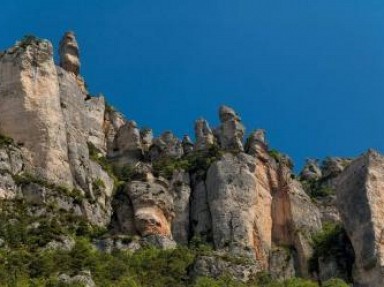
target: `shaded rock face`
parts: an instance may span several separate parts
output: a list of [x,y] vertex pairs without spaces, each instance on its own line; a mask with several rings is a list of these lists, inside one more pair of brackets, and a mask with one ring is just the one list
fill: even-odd
[[322,177],[322,172],[318,164],[317,160],[309,159],[307,159],[306,163],[300,175],[303,180],[316,180]]
[[182,144],[183,154],[187,155],[194,151],[194,145],[189,136],[187,135],[185,135],[182,140]]
[[177,243],[188,244],[190,235],[189,233],[190,219],[190,197],[191,191],[190,182],[190,178],[188,173],[181,171],[177,171],[179,172],[174,173],[171,183],[171,190],[173,197],[174,211],[175,215],[172,224],[172,234],[174,239]]
[[192,237],[199,239],[205,240],[207,242],[212,242],[212,220],[208,202],[207,189],[205,181],[194,174],[191,179],[191,188],[192,188],[190,200],[190,225],[191,233]]
[[322,168],[322,172],[324,177],[335,177],[338,175],[350,164],[352,160],[350,159],[341,158],[335,157],[329,157],[324,160]]
[[22,172],[23,168],[23,161],[22,152],[17,148],[11,145],[5,145],[0,148],[0,199],[14,199],[16,196],[18,188],[16,183],[12,175]]
[[80,70],[79,47],[75,37],[75,34],[72,32],[67,32],[63,37],[60,43],[59,53],[60,57],[60,66],[67,71],[72,73],[76,75],[76,76],[79,74]]
[[272,249],[270,257],[270,268],[269,268],[271,276],[274,280],[286,280],[295,276],[296,272],[294,259],[297,254],[292,254],[292,251],[287,248],[283,248],[279,247],[281,248],[276,248]]
[[356,258],[355,265],[354,279],[358,286],[368,286],[372,287],[384,285],[384,248],[383,233],[384,227],[383,212],[384,196],[383,192],[384,184],[384,157],[375,152],[371,151],[351,163],[349,167],[337,178],[337,191],[338,205],[343,223],[354,249]]

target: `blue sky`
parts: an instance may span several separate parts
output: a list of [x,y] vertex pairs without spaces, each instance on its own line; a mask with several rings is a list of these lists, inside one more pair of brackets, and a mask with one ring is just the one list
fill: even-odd
[[27,33],[50,39],[57,48],[60,37],[67,30],[75,30],[81,48],[82,72],[93,94],[103,93],[111,104],[124,113],[127,118],[136,120],[140,126],[150,126],[158,134],[166,130],[172,130],[179,136],[193,133],[194,120],[204,116],[213,127],[218,124],[217,109],[222,104],[231,105],[240,114],[249,132],[256,128],[266,128],[271,147],[288,153],[300,167],[306,157],[322,158],[328,155],[355,156],[372,147],[384,152],[384,1],[362,0],[193,0],[171,0],[155,1],[142,0],[76,1],[14,0],[1,3],[0,20],[0,50],[5,49]]

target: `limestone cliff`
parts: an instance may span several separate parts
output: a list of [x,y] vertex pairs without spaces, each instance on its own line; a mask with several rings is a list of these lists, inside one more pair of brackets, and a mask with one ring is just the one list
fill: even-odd
[[[289,157],[269,148],[264,129],[255,130],[244,142],[245,129],[240,117],[232,108],[225,106],[219,107],[220,126],[212,129],[206,120],[200,119],[195,122],[195,142],[186,134],[182,140],[168,130],[155,138],[151,129],[142,129],[134,120],[128,120],[108,105],[103,97],[89,95],[81,76],[79,46],[73,32],[64,35],[59,47],[60,63],[55,65],[52,45],[49,41],[30,36],[0,54],[0,199],[14,208],[20,201],[26,204],[28,213],[32,218],[44,216],[49,220],[62,213],[84,220],[90,229],[96,226],[106,228],[104,235],[93,239],[97,248],[109,252],[118,249],[136,250],[151,244],[165,249],[183,245],[192,247],[210,245],[214,250],[208,254],[198,254],[190,269],[190,276],[219,276],[226,273],[243,281],[251,280],[258,272],[268,272],[272,277],[280,280],[295,276],[324,280],[334,276],[350,280],[352,271],[346,267],[354,264],[353,260],[344,266],[343,259],[316,246],[323,227],[330,223],[337,224],[347,231],[335,241],[351,242],[356,255],[354,280],[357,286],[383,286],[383,268],[382,231],[384,219],[381,213],[384,160],[379,154],[371,152],[354,161],[349,159],[329,158],[320,167],[317,160],[308,160],[299,177],[294,174]],[[140,240],[124,244],[122,238],[128,237]],[[47,243],[47,246],[59,246],[58,240]],[[61,218],[58,224],[65,225],[70,223]],[[74,229],[84,232],[76,223]]]

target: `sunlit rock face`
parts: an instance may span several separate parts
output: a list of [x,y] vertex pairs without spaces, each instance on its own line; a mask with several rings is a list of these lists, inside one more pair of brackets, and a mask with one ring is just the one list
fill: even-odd
[[60,89],[57,71],[53,59],[53,50],[50,41],[29,37],[8,50],[0,59],[0,133],[10,136],[25,150],[25,161],[29,168],[43,177],[54,181],[73,186],[73,180],[69,163],[67,138],[64,118],[61,110]]
[[[11,172],[14,176],[18,173],[28,174],[41,184],[59,186],[69,194],[73,189],[80,195],[89,198],[92,204],[84,200],[82,208],[76,207],[71,203],[66,206],[71,205],[90,221],[100,225],[107,224],[110,219],[110,197],[112,196],[113,182],[108,174],[96,163],[90,160],[88,142],[99,148],[101,153],[105,152],[105,131],[104,122],[105,106],[104,99],[95,97],[86,102],[86,96],[73,73],[56,66],[53,59],[53,48],[49,41],[28,36],[0,55],[0,134],[5,135],[13,139],[16,147],[20,150],[22,161],[22,168],[17,172]],[[103,180],[103,187],[96,192],[93,186],[94,180]],[[55,197],[64,196],[56,191],[52,191]],[[26,193],[29,197],[31,188],[26,186]],[[45,189],[35,189],[36,195]],[[8,157],[14,154],[9,152]]]
[[[61,210],[83,218],[92,225],[108,227],[107,236],[139,237],[140,243],[135,248],[152,244],[162,248],[173,248],[178,244],[191,245],[197,243],[210,244],[214,250],[211,255],[198,257],[190,270],[198,274],[219,276],[228,269],[230,274],[246,281],[260,271],[271,272],[273,278],[283,278],[300,275],[309,278],[309,264],[313,251],[312,236],[321,230],[323,222],[333,222],[343,225],[352,243],[356,258],[354,277],[357,286],[383,286],[384,246],[383,232],[384,228],[384,157],[371,151],[354,161],[335,157],[326,159],[321,165],[315,160],[308,160],[299,178],[293,174],[291,161],[287,156],[269,149],[264,130],[258,129],[251,133],[244,143],[245,129],[238,114],[226,105],[219,109],[219,127],[211,129],[207,121],[200,119],[195,122],[195,139],[185,135],[181,140],[172,132],[157,133],[148,128],[141,129],[135,121],[129,120],[106,103],[104,97],[94,97],[88,94],[80,74],[79,48],[73,33],[66,33],[60,44],[60,65],[56,66],[53,59],[53,49],[50,41],[27,37],[0,55],[0,200],[10,201],[21,199],[31,207],[39,206],[40,216],[52,213],[48,207],[56,206]],[[319,276],[324,279],[334,273],[335,261],[319,258]],[[311,184],[332,189],[332,195],[317,199],[310,193]],[[245,265],[224,261],[226,256],[250,260]]]

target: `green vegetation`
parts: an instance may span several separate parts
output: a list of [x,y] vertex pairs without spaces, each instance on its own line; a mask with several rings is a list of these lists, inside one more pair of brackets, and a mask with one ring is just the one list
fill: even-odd
[[11,138],[7,136],[0,134],[0,147],[8,146],[10,145],[14,145],[14,140]]
[[22,173],[24,174],[13,175],[14,180],[17,185],[22,186],[32,183],[34,183],[51,190],[58,192],[59,194],[66,195],[73,198],[77,202],[81,202],[84,198],[84,197],[80,190],[76,189],[77,188],[72,189],[72,190],[65,186],[55,184],[39,177],[28,173]]
[[142,175],[139,173],[137,171],[135,167],[135,166],[126,164],[128,165],[121,166],[123,167],[115,166],[113,167],[113,171],[115,175],[115,176],[119,181],[128,182],[134,180],[141,180]]
[[[179,247],[173,250],[162,250],[151,247],[144,248],[134,253],[126,251],[115,251],[110,254],[98,251],[91,243],[94,238],[99,238],[106,230],[91,226],[83,219],[63,210],[55,210],[48,214],[34,216],[30,215],[30,206],[21,201],[1,201],[0,237],[7,248],[0,248],[0,286],[29,286],[44,287],[64,286],[58,282],[57,276],[63,273],[73,276],[83,270],[89,270],[97,286],[138,287],[236,287],[313,287],[318,285],[312,281],[295,278],[282,282],[276,282],[266,273],[260,273],[252,282],[244,283],[234,280],[227,274],[217,278],[202,277],[193,282],[187,273],[194,261],[196,256],[203,255],[215,256],[211,247],[203,243],[198,239],[193,240],[190,248],[184,247]],[[49,249],[43,248],[53,240],[59,241],[63,235],[75,239],[75,245],[71,250]],[[314,238],[321,247],[322,252],[331,245],[329,238],[335,237],[336,231],[328,229]],[[340,280],[331,280],[323,284],[328,287],[342,287],[347,286]],[[246,264],[242,260],[224,255],[223,260],[237,264]],[[133,239],[126,237],[127,242]]]
[[340,279],[331,279],[329,280],[324,283],[323,282],[323,287],[349,287],[349,285],[344,281]]
[[204,177],[211,164],[216,161],[219,160],[222,154],[217,145],[213,145],[206,151],[196,151],[186,155],[179,159],[171,158],[162,158],[152,163],[155,176],[162,176],[168,179],[172,177],[174,171],[179,170],[184,170],[188,172],[195,172],[199,176]]
[[89,142],[87,142],[89,153],[89,155],[90,159],[99,164],[103,169],[110,177],[116,181],[117,181],[117,179],[114,173],[113,167],[110,163],[102,153],[93,143]]
[[319,198],[326,197],[331,195],[335,195],[335,190],[331,187],[324,184],[324,179],[319,179],[321,180],[312,180],[302,181],[302,184],[304,189],[308,195],[312,198]]
[[319,267],[318,263],[320,258],[325,259],[333,258],[338,263],[338,269],[342,272],[344,276],[348,281],[352,281],[352,269],[354,261],[354,255],[353,248],[345,231],[343,227],[339,225],[335,224],[324,224],[322,231],[321,231],[312,237],[312,242],[314,250],[314,254],[310,261],[310,272],[319,273]]

